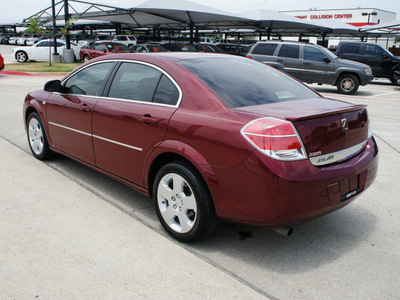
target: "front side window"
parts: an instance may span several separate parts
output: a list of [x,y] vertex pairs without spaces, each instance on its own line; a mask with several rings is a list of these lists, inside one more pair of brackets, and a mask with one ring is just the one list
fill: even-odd
[[365,54],[368,55],[379,57],[386,53],[380,47],[373,45],[366,45],[365,50]]
[[73,94],[86,95],[97,96],[101,96],[102,88],[106,79],[114,64],[113,62],[108,62],[106,63],[101,63],[92,65],[75,74],[67,80],[64,86],[67,88],[68,93]]
[[304,59],[307,60],[318,61],[322,62],[323,60],[326,56],[324,53],[317,49],[313,47],[308,46],[304,46],[303,50],[304,52]]
[[94,50],[103,51],[107,51],[107,48],[102,44],[97,44],[94,46]]
[[299,57],[299,52],[300,46],[298,45],[294,45],[282,44],[278,54],[279,57],[289,58],[298,59]]
[[41,41],[43,42],[39,42],[37,45],[37,47],[48,47],[50,45],[49,41]]

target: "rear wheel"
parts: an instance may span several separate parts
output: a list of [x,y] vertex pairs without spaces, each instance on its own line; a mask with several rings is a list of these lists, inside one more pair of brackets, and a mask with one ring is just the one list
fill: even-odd
[[209,235],[213,232],[216,224],[216,216],[211,196],[206,185],[198,172],[189,164],[184,161],[176,161],[168,164],[161,168],[156,176],[153,188],[153,195],[156,211],[161,224],[169,234],[180,241],[187,242]]
[[51,151],[50,151],[46,135],[43,126],[40,116],[36,112],[32,112],[29,116],[27,120],[27,135],[30,148],[32,153],[37,159],[41,160],[45,160],[51,156]]
[[345,74],[340,76],[337,82],[337,88],[340,93],[345,94],[353,94],[357,91],[359,86],[359,82],[357,78],[353,75],[349,74]]
[[84,63],[89,61],[90,59],[91,58],[87,55],[85,55],[83,59],[83,61]]
[[394,73],[391,78],[392,79],[390,79],[393,84],[397,86],[400,86],[400,74],[396,74]]
[[15,55],[15,57],[17,61],[22,63],[23,62],[27,62],[28,60],[28,56],[26,52],[24,51],[18,51]]

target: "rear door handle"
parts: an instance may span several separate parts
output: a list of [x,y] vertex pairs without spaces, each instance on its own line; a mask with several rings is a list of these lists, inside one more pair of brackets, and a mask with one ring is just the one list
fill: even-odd
[[303,62],[303,65],[311,65],[311,63],[307,62]]
[[146,115],[139,117],[139,119],[143,124],[148,125],[153,125],[158,123],[158,119],[151,117],[151,115],[146,114]]
[[86,104],[82,104],[80,107],[80,108],[83,112],[87,112],[91,111],[91,107]]
[[283,62],[283,60],[281,59],[276,59],[276,62]]

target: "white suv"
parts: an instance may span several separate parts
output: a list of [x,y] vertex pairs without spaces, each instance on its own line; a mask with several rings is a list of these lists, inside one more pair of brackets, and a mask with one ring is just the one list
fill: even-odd
[[124,44],[129,47],[136,45],[137,41],[136,37],[132,36],[122,35],[118,35],[114,37],[113,41],[116,42]]

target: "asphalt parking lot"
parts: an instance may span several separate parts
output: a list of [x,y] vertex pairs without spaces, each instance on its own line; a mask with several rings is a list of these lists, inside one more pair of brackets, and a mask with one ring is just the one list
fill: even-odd
[[0,201],[0,293],[5,299],[104,298],[181,298],[189,296],[193,298],[252,299],[260,298],[283,299],[398,299],[400,294],[400,196],[400,87],[394,87],[385,80],[376,80],[353,96],[338,95],[335,87],[311,85],[318,91],[328,97],[368,105],[373,131],[380,149],[380,166],[377,180],[372,187],[350,205],[341,210],[297,227],[291,237],[284,237],[272,231],[248,226],[221,223],[215,234],[206,240],[187,245],[179,243],[167,237],[158,221],[151,200],[117,182],[62,156],[45,163],[37,161],[29,152],[22,119],[22,103],[25,96],[31,90],[42,88],[45,82],[57,78],[34,76],[12,76],[0,74],[0,145],[3,155],[0,159],[0,187],[3,192]]

